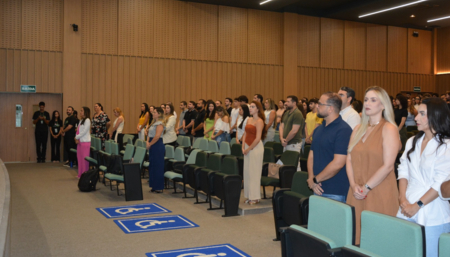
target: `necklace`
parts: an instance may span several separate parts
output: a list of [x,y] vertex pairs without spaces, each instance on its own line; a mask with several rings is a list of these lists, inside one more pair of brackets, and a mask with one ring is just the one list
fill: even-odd
[[369,123],[369,127],[373,128],[374,127],[379,124],[380,121],[379,121],[375,124],[370,124],[370,121]]

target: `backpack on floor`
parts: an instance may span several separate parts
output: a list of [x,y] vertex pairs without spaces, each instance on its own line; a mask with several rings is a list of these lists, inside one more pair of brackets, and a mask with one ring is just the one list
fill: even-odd
[[96,190],[96,186],[99,176],[98,171],[93,169],[91,169],[86,172],[82,174],[79,180],[78,187],[80,191],[85,192],[95,191]]

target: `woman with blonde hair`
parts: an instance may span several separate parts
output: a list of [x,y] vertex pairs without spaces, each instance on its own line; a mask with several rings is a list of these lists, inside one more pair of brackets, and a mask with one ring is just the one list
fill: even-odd
[[347,203],[355,207],[356,225],[356,232],[355,243],[360,244],[361,213],[363,210],[367,210],[394,216],[396,215],[399,207],[397,185],[394,170],[394,163],[401,146],[400,138],[394,116],[394,111],[389,96],[383,88],[377,86],[373,86],[366,89],[361,124],[356,126],[351,136],[347,154],[346,169],[350,185],[349,191],[347,197]]
[[166,104],[165,107],[165,114],[164,119],[166,126],[165,131],[163,137],[163,144],[171,145],[175,147],[177,146],[176,139],[177,141],[177,137],[175,129],[176,121],[176,117],[174,114],[174,108],[172,104]]
[[118,107],[117,107],[113,109],[114,116],[116,117],[115,121],[114,121],[112,130],[109,135],[109,138],[114,140],[117,143],[118,134],[121,134],[123,130],[124,124],[124,118],[123,111]]
[[265,128],[267,132],[266,138],[264,139],[263,144],[270,141],[274,141],[275,130],[276,126],[276,115],[275,104],[273,100],[269,98],[265,100],[264,104],[265,110],[264,109],[265,121]]
[[165,130],[164,113],[163,109],[157,106],[152,113],[153,117],[148,133],[147,143],[146,144],[149,151],[149,185],[152,189],[151,188],[151,192],[162,193],[164,186],[164,165],[165,145],[164,147],[162,136]]

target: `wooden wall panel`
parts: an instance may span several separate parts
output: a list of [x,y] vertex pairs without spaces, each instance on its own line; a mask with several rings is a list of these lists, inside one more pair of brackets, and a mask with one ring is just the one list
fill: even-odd
[[248,62],[250,63],[282,65],[283,57],[283,14],[281,13],[248,9]]
[[155,23],[154,46],[154,57],[179,58],[184,59],[186,58],[187,26],[186,20],[187,10],[187,4],[186,2],[167,0],[154,0],[154,19]]
[[117,54],[118,48],[118,4],[117,0],[82,0],[82,23],[79,27],[79,32],[82,36],[82,52],[85,53],[110,54]]
[[153,56],[154,52],[154,0],[119,0],[118,4],[119,6],[118,17],[118,51],[119,55],[148,56]]
[[330,68],[343,68],[344,64],[344,21],[325,18],[321,18],[321,67]]
[[450,73],[450,53],[449,49],[450,35],[450,27],[446,27],[448,28],[441,28],[437,29],[437,40],[436,44],[437,48],[437,70],[436,68],[437,73]]
[[22,44],[21,40],[22,32],[22,19],[21,15],[22,5],[22,1],[12,0],[0,0],[0,48],[21,48]]
[[401,91],[412,91],[414,86],[421,86],[422,91],[435,91],[435,76],[428,74],[414,74],[372,71],[333,69],[309,67],[298,67],[299,83],[297,97],[308,97],[309,99],[313,97],[318,97],[325,92],[330,91],[336,92],[340,87],[345,86],[351,87],[355,90],[357,99],[363,99],[365,90],[370,86],[376,85],[382,87],[391,95],[395,95]]
[[366,70],[366,24],[357,22],[345,21],[344,46],[344,69]]
[[217,61],[218,55],[218,6],[214,5],[201,4],[197,3],[187,3],[187,59],[198,60],[210,60]]
[[320,18],[310,16],[298,15],[298,66],[302,66],[319,67],[320,65]]
[[218,43],[219,61],[238,62],[247,62],[248,58],[248,41],[247,37],[248,29],[248,10],[246,9],[222,6],[219,6],[219,45]]
[[[432,74],[432,54],[433,39],[431,31],[412,29],[408,29],[408,73]],[[420,32],[418,37],[414,37],[413,34],[414,31]]]
[[388,26],[388,54],[387,71],[392,72],[398,72],[407,73],[407,60],[408,56],[407,53],[408,47],[408,42],[407,29],[398,27]]
[[22,11],[21,15],[22,19],[22,48],[25,49],[41,50],[56,51],[62,51],[62,35],[63,1],[57,0],[47,0],[43,1],[27,0],[22,0]]
[[367,34],[366,32],[367,37],[366,41],[367,43],[367,48],[366,53],[367,51],[366,64],[366,69],[372,71],[387,71],[387,26],[378,25],[372,24],[367,24]]
[[440,75],[436,75],[436,90],[434,90],[440,94],[446,93],[446,91],[450,90],[450,74],[444,74]]

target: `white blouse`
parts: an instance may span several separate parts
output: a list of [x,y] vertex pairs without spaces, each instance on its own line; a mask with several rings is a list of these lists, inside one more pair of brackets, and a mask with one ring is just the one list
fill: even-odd
[[91,123],[90,119],[86,119],[83,125],[81,125],[82,120],[79,121],[78,127],[79,133],[75,138],[81,142],[91,142],[91,138],[90,133]]
[[164,144],[173,142],[178,139],[175,131],[175,126],[177,118],[175,115],[172,115],[168,120],[166,124],[166,129],[164,135],[162,136]]
[[[413,137],[407,141],[404,153],[400,159],[401,163],[398,168],[398,179],[408,179],[408,185],[406,191],[406,198],[411,203],[415,203],[431,188],[440,193],[440,186],[450,174],[450,140],[444,140],[444,144],[438,148],[439,143],[436,138],[430,140],[421,155],[421,147],[425,134],[417,140],[415,151],[410,154],[411,162],[407,158],[407,153],[412,147]],[[434,200],[420,209],[412,218],[416,223],[425,226],[435,226],[444,224],[450,222],[450,205],[448,201],[445,201],[438,197]],[[409,219],[401,213],[400,208],[396,216],[403,219]]]
[[221,129],[224,133],[227,132],[225,133],[230,133],[230,127],[229,123],[227,123],[223,122],[222,118],[219,117],[215,123],[214,128],[215,132],[219,132]]
[[245,131],[245,127],[247,123],[248,119],[248,117],[246,117],[246,119],[244,121],[242,128],[239,128],[241,123],[243,119],[242,115],[241,117],[240,115],[237,121],[237,137],[240,141]]

